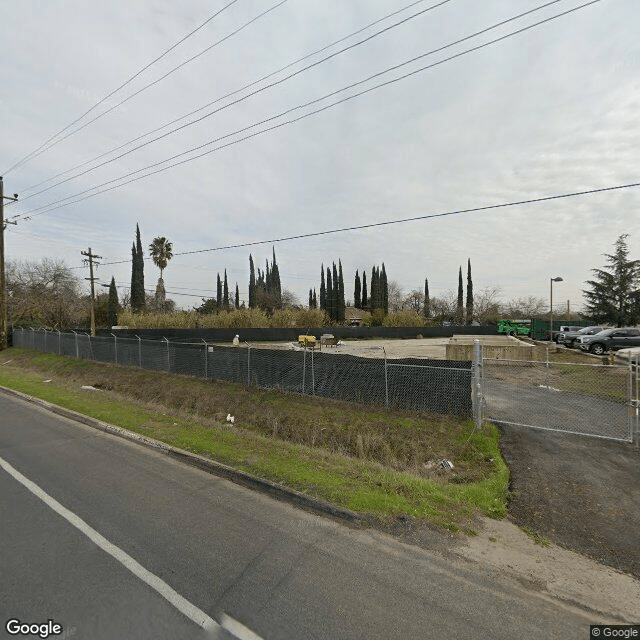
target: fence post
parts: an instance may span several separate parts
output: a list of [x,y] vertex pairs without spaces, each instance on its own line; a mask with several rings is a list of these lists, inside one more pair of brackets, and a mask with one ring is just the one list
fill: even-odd
[[389,404],[388,391],[388,386],[387,363],[387,357],[385,348],[383,346],[384,358],[384,368],[385,390],[385,405],[388,409]]
[[306,345],[305,343],[303,354],[303,367],[302,388],[302,392],[304,395],[305,387],[306,365],[306,354],[307,348],[306,350]]
[[61,355],[61,333],[59,329],[58,332],[58,355]]
[[245,341],[245,345],[246,343],[248,348],[247,367],[247,386],[250,386],[250,353],[251,347],[249,343]]
[[89,359],[95,361],[91,339],[91,334],[89,333],[85,334],[88,336],[89,344]]
[[204,344],[204,371],[205,375],[204,376],[205,380],[208,379],[208,345],[205,339],[201,339]]
[[483,422],[483,411],[482,400],[483,396],[482,381],[482,347],[479,340],[475,338],[474,343],[473,372],[474,388],[474,399],[473,401],[475,410],[474,413],[476,428],[480,429]]
[[45,327],[44,330],[44,348],[43,350],[46,354],[47,350],[47,331]]
[[78,343],[77,332],[72,330],[72,333],[74,333],[75,340],[75,344],[76,358],[79,358],[79,352]]
[[170,357],[169,344],[169,340],[165,337],[163,337],[163,340],[165,340],[167,344],[167,371],[170,371]]
[[115,334],[111,333],[111,334],[114,338],[114,342],[115,362],[116,366],[118,364],[117,351],[117,338]]
[[35,329],[31,327],[30,329],[32,333],[31,334],[31,348],[35,349]]
[[315,382],[314,361],[314,349],[312,349],[311,352],[311,364],[312,384],[312,395],[315,396]]
[[142,359],[141,342],[141,338],[138,335],[134,336],[138,339],[139,363],[139,367],[142,368]]

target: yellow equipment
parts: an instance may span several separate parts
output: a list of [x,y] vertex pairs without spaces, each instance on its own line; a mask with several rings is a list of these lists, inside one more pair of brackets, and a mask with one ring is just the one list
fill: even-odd
[[298,344],[302,347],[314,348],[316,344],[316,340],[315,336],[311,335],[298,335]]

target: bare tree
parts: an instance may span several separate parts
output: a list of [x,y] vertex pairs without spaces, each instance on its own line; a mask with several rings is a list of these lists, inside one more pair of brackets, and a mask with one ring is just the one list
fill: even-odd
[[415,289],[405,296],[402,303],[402,310],[410,310],[419,313],[423,310],[424,302],[424,293],[419,290]]
[[491,286],[493,287],[486,287],[479,291],[474,293],[474,309],[473,314],[475,319],[482,323],[497,322],[502,312],[500,299],[501,291],[499,287]]
[[88,318],[89,308],[81,294],[80,281],[63,261],[45,257],[40,261],[7,261],[6,274],[9,321],[12,325],[39,326],[58,330],[67,329],[85,324]]
[[404,293],[400,285],[397,281],[393,280],[388,282],[388,294],[389,312],[396,312],[402,310],[403,306],[403,301]]

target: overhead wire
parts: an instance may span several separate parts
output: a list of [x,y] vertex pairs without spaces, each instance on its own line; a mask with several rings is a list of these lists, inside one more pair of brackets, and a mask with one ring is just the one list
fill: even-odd
[[225,99],[243,91],[277,74],[354,36],[389,18],[405,11],[418,4],[421,4],[427,0],[417,0],[408,5],[373,21],[355,31],[297,59],[290,63],[216,99],[207,103],[192,111],[155,128],[103,153],[35,184],[22,189],[21,193],[28,192],[44,184],[102,158],[159,131],[191,116]]
[[[173,257],[198,254],[248,247],[252,246],[277,243],[367,229],[438,218],[448,217],[462,214],[482,212],[576,197],[590,195],[640,187],[640,182],[625,184],[564,193],[494,204],[446,211],[372,223],[342,227],[334,229],[304,233],[294,235],[227,245],[210,248],[178,252],[174,252]],[[130,263],[131,259],[117,261],[103,262],[102,265],[112,265]]]
[[32,158],[42,149],[57,137],[72,127],[95,109],[130,83],[141,74],[200,30],[215,18],[228,8],[234,4],[239,0],[232,0],[208,18],[201,24],[172,45],[130,77],[123,83],[102,98],[80,116],[48,139],[36,149],[19,160],[7,170],[2,173],[6,175]]
[[184,61],[158,78],[139,89],[103,112],[60,138],[31,156],[31,159],[39,156],[63,141],[74,135],[96,121],[124,104],[141,93],[160,82],[213,48],[224,42],[246,28],[250,25],[287,2],[289,0],[280,0],[268,9],[255,16],[250,20],[200,52]]
[[[204,152],[128,180],[125,179],[194,152],[229,137],[240,134],[248,130],[279,118],[289,113],[322,101],[345,90],[355,87],[383,74],[396,70],[419,59],[502,25],[507,22],[517,19],[520,15],[498,23],[469,36],[386,69],[367,78],[308,102],[279,113],[266,119],[207,142],[175,155],[61,199],[15,215],[11,219],[29,219],[82,201],[200,158],[220,150],[282,127],[299,121],[327,110],[348,101],[445,63],[494,44],[599,2],[601,0],[591,0],[582,4],[494,39],[401,75],[345,97],[319,108],[224,144]],[[111,185],[94,193],[89,192]]]
[[[108,160],[58,182],[46,188],[21,198],[22,202],[95,170],[120,159],[140,149],[196,124],[255,95],[279,85],[299,75],[371,40],[425,13],[452,1],[450,0],[442,0],[437,3],[380,30],[359,41],[348,46],[298,70],[278,80],[261,87],[198,118],[173,129],[159,136],[145,142]],[[198,112],[209,106],[238,93],[251,86],[255,85],[259,80],[227,94],[190,113],[139,137],[117,148],[79,165],[84,166],[129,145],[138,140],[165,128],[170,125]],[[562,1],[560,0],[553,0],[542,6],[546,6]],[[280,71],[264,76],[269,77]]]

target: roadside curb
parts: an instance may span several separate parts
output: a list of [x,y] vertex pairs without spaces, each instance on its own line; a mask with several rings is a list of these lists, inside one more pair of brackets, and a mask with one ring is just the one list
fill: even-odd
[[276,499],[323,516],[329,516],[351,524],[366,525],[367,521],[360,515],[347,509],[335,506],[327,502],[239,470],[188,451],[177,448],[160,441],[99,420],[10,388],[0,386],[0,393],[17,398],[38,406],[50,412],[85,425],[160,452],[172,458],[209,473],[223,478],[250,489],[256,490]]

